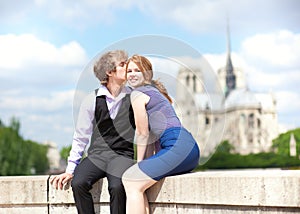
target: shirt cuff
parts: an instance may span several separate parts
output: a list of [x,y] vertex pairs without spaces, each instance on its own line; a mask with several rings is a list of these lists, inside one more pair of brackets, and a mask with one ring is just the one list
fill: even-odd
[[68,162],[68,164],[65,172],[70,174],[74,174],[75,169],[77,166],[77,164],[73,162]]

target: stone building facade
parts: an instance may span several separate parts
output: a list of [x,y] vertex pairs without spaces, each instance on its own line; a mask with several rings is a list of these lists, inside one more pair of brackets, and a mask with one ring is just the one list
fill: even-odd
[[208,71],[200,67],[196,68],[181,68],[178,73],[177,77],[176,96],[176,104],[175,108],[182,121],[184,126],[192,132],[200,146],[203,155],[210,155],[221,141],[228,140],[230,144],[234,146],[234,153],[245,154],[271,151],[272,140],[278,136],[278,127],[276,105],[276,99],[272,93],[258,92],[253,92],[247,87],[244,73],[242,69],[234,67],[231,58],[230,44],[228,35],[228,50],[225,67],[219,69],[215,74],[219,88],[222,93],[218,93],[217,90],[209,92],[206,88],[206,83],[203,77]]

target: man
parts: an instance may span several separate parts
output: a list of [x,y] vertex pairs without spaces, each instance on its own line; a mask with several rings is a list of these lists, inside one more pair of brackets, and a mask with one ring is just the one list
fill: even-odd
[[[78,119],[73,139],[72,146],[68,160],[68,164],[65,173],[52,177],[50,181],[54,188],[58,188],[62,189],[65,184],[72,180],[71,184],[77,210],[79,214],[85,213],[86,214],[95,213],[92,196],[90,192],[93,184],[102,178],[107,177],[110,196],[110,210],[112,214],[126,213],[126,195],[122,183],[121,178],[124,171],[133,164],[133,156],[134,152],[132,143],[134,138],[134,118],[129,95],[130,89],[124,86],[125,82],[126,72],[125,67],[128,56],[126,52],[121,50],[115,50],[103,54],[94,66],[94,73],[101,83],[99,88],[92,93],[85,99],[80,108]],[[82,160],[82,155],[90,140],[90,146],[88,150],[88,156]]]

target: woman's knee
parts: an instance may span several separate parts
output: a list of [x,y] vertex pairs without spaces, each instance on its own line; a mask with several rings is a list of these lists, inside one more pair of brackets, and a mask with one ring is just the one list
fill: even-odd
[[125,172],[122,177],[122,182],[127,192],[134,192],[132,191],[139,192],[144,192],[149,186],[153,185],[156,181],[154,180],[146,174],[139,168],[138,164],[136,164],[130,168],[126,171]]
[[124,186],[126,193],[129,194],[138,193],[143,192],[142,190],[138,185],[138,183],[125,181]]
[[126,191],[126,192],[131,191],[136,191],[139,187],[138,188],[138,183],[135,177],[136,176],[133,176],[132,170],[128,170],[123,174],[122,178],[122,182],[124,187]]

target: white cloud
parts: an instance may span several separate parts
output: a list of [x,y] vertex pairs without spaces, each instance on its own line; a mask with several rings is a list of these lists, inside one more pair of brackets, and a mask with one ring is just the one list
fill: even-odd
[[174,59],[170,59],[158,57],[148,57],[151,62],[153,66],[154,74],[154,79],[157,79],[164,84],[170,96],[176,96],[176,88],[174,84],[176,81],[177,74],[180,66]]
[[104,22],[109,22],[110,19],[113,19],[114,15],[115,9],[122,8],[126,8],[130,5],[135,3],[130,0],[124,0],[120,5],[120,2],[116,0],[104,0],[100,1],[96,0],[66,1],[54,0],[51,1],[47,0],[25,0],[21,1],[15,0],[11,0],[9,1],[0,1],[0,17],[1,17],[0,21],[5,22],[5,20],[14,21],[21,21],[28,18],[28,13],[33,14],[38,13],[43,14],[45,18],[51,17],[53,19],[58,20],[65,23],[70,24],[75,27],[86,25],[100,20]]
[[[223,21],[226,16],[222,11],[226,12],[226,4],[224,4],[224,1],[197,1],[193,0],[187,1],[159,1],[155,0],[153,1],[144,1],[139,3],[139,6],[143,12],[156,19],[160,20],[164,20],[175,23],[188,30],[192,32],[204,32],[208,30],[215,29],[225,24]],[[215,23],[213,25],[207,23]],[[214,12],[218,10],[218,13]],[[159,7],[156,6],[159,5]]]
[[76,87],[76,83],[82,70],[86,64],[88,58],[85,51],[78,42],[74,41],[69,42],[58,47],[47,41],[42,40],[31,34],[23,34],[19,35],[9,34],[5,35],[0,35],[0,59],[0,77],[2,80],[0,87],[2,93],[11,93],[11,91],[17,92],[17,96],[21,95],[26,98],[28,93],[32,93],[36,95],[47,94],[48,97],[50,91],[51,92],[63,89],[63,90]]
[[[232,34],[237,38],[241,38],[247,34],[255,32],[267,32],[246,39],[240,52],[232,52],[233,65],[241,68],[246,72],[250,89],[268,92],[272,88],[278,99],[278,108],[279,114],[289,114],[295,117],[299,115],[299,97],[296,92],[300,91],[299,62],[299,35],[292,32],[299,32],[300,20],[299,6],[300,0],[267,0],[263,1],[253,0],[236,1],[230,0],[219,0],[215,1],[199,0],[176,1],[170,0],[161,1],[155,0],[136,1],[128,0],[121,1],[113,0],[84,0],[75,2],[55,0],[30,0],[20,1],[0,1],[0,23],[21,27],[17,32],[22,32],[22,27],[27,32],[42,32],[38,29],[40,22],[48,22],[52,24],[57,24],[54,31],[63,27],[65,31],[60,31],[64,37],[68,36],[70,27],[82,29],[97,25],[95,28],[102,29],[101,23],[114,24],[116,20],[125,25],[128,20],[132,26],[132,19],[118,20],[119,14],[126,12],[139,12],[151,18],[151,23],[167,27],[187,29],[187,35],[186,40],[202,33],[216,34],[225,32],[226,16],[229,15]],[[65,145],[71,143],[65,138],[71,138],[72,122],[72,91],[75,87],[80,73],[87,62],[87,55],[79,43],[75,41],[71,41],[60,46],[55,45],[48,41],[42,40],[32,34],[7,34],[0,36],[0,76],[1,80],[0,119],[16,116],[20,116],[24,132],[30,138],[49,139]],[[215,71],[226,64],[226,53],[222,54],[206,54],[205,56]],[[167,74],[168,70],[177,69],[162,63],[156,67]],[[296,104],[287,105],[289,99],[294,99]],[[110,37],[110,32],[104,32],[103,36]],[[151,31],[153,26],[144,26],[147,30]],[[42,19],[35,23],[33,19],[38,17]],[[84,36],[85,31],[80,31],[80,38]],[[279,29],[290,29],[290,31],[279,31]],[[53,30],[50,24],[48,31]],[[153,64],[160,64],[157,60]],[[94,33],[100,31],[90,30]],[[121,26],[118,22],[115,26]],[[199,44],[206,41],[199,41]]]
[[29,11],[30,13],[30,7],[34,4],[34,0],[25,0],[21,1],[17,0],[12,0],[8,1],[0,1],[0,23],[3,23],[7,21],[8,19],[10,24],[15,23],[17,23],[21,20],[26,18],[26,15]]
[[[286,31],[279,31],[279,32],[255,35],[247,38],[242,42],[243,48],[238,52],[232,52],[231,55],[233,66],[242,69],[246,75],[248,85],[250,89],[260,91],[276,91],[289,90],[300,91],[300,64],[298,59],[300,59],[300,49],[299,42],[300,34],[296,34]],[[227,54],[223,53],[224,54],[203,54],[213,68],[215,72],[220,68],[225,66]],[[268,42],[269,39],[269,46],[262,46],[263,42]],[[283,47],[284,51],[278,51]],[[289,57],[285,59],[285,55],[289,55]],[[286,60],[281,60],[283,58]]]
[[125,10],[130,8],[136,4],[136,2],[131,0],[124,0],[121,2],[117,0],[100,0],[102,1],[94,0],[68,1],[55,0],[51,1],[45,0],[36,0],[36,5],[39,10],[43,10],[47,15],[53,19],[58,20],[72,26],[72,27],[80,29],[92,26],[99,21],[103,23],[113,23],[116,18],[116,11],[121,10]]
[[274,29],[279,26],[282,27],[286,25],[290,26],[295,30],[299,28],[299,15],[298,11],[300,4],[300,2],[296,0],[289,0],[285,1],[279,0],[267,0],[263,1],[255,0],[242,0],[244,1],[226,0],[211,1],[203,0],[173,1],[171,0],[168,1],[153,0],[149,1],[139,1],[138,4],[142,11],[155,19],[173,22],[190,31],[191,32],[201,33],[206,32],[224,32],[224,26],[226,22],[226,17],[230,18],[231,26],[239,32],[253,32],[253,29],[265,30],[267,26]]
[[296,92],[288,91],[278,91],[280,92],[275,92],[276,100],[277,98],[277,103],[278,111],[284,114],[288,114],[291,112],[299,112],[300,106],[300,94]]
[[[252,91],[261,92],[271,92],[274,94],[277,101],[277,106],[279,122],[290,129],[299,126],[300,102],[300,84],[300,64],[298,59],[300,59],[300,34],[293,33],[285,30],[271,33],[259,34],[246,38],[242,43],[242,47],[239,53],[232,52],[232,60],[234,67],[240,67],[245,73],[248,86]],[[216,72],[218,68],[225,66],[226,61],[226,53],[222,54],[204,54],[205,57],[213,67]]]
[[204,56],[207,60],[211,66],[215,73],[217,73],[217,70],[220,69],[220,68],[225,66],[226,62],[226,56],[227,54],[225,53],[223,54],[204,54]]
[[50,42],[42,40],[31,34],[23,34],[19,35],[9,34],[5,35],[0,35],[0,73],[1,83],[0,88],[1,92],[0,101],[0,119],[6,123],[14,116],[20,119],[21,125],[21,132],[25,138],[42,142],[46,140],[52,140],[56,142],[61,146],[70,144],[73,117],[73,102],[75,89],[79,76],[87,61],[87,54],[77,41],[72,41],[64,44],[58,47]]
[[0,68],[11,69],[24,69],[24,67],[39,66],[78,66],[82,65],[87,62],[87,57],[85,51],[77,42],[73,41],[66,44],[60,47],[56,47],[52,44],[46,41],[39,40],[35,35],[30,34],[26,34],[18,35],[8,34],[6,35],[0,35],[0,57],[1,59],[0,64]]
[[253,89],[264,90],[262,89],[278,92],[290,90],[291,92],[300,91],[300,63],[298,59],[300,59],[300,34],[293,33],[285,30],[283,31],[278,31],[273,33],[259,34],[247,38],[242,42],[242,46],[240,54],[247,62],[248,66],[244,67],[244,69],[247,73],[249,86]]
[[[300,16],[298,11],[300,6],[299,0],[266,0],[262,1],[258,0],[245,0],[241,1],[229,0],[219,0],[215,1],[199,0],[189,0],[185,1],[173,0],[147,0],[141,1],[123,0],[121,4],[119,0],[104,0],[100,1],[96,0],[66,1],[55,0],[51,1],[47,0],[27,0],[26,4],[22,3],[22,7],[16,7],[20,1],[12,0],[5,3],[0,4],[5,9],[1,10],[3,17],[10,21],[12,17],[16,18],[25,18],[27,13],[41,13],[47,18],[59,21],[75,28],[81,29],[101,23],[114,24],[118,17],[117,14],[126,11],[133,11],[136,9],[160,23],[165,22],[173,23],[193,33],[213,32],[215,33],[224,32],[224,28],[226,21],[226,17],[229,16],[231,25],[238,32],[253,32],[253,29],[265,30],[266,26],[273,29],[283,28],[285,25],[295,30],[299,29],[299,22]],[[255,10],[255,16],[252,15]]]
[[256,61],[264,63],[272,67],[278,66],[283,67],[300,67],[300,63],[299,59],[300,55],[300,34],[295,34],[290,31],[282,30],[274,33],[262,34],[258,34],[247,39],[242,43],[242,53],[246,59],[248,59],[252,61]]
[[287,70],[283,72],[273,72],[267,69],[261,70],[257,68],[252,67],[250,71],[250,69],[248,69],[248,82],[252,89],[255,89],[260,91],[264,89],[265,90],[277,91],[280,90],[290,90],[299,91],[300,89],[299,85],[300,79],[300,74],[299,70]]
[[[217,73],[219,69],[225,67],[227,58],[227,53],[218,54],[214,54],[208,53],[206,54],[203,55],[203,56],[208,62],[214,71],[216,73]],[[231,52],[231,58],[233,66],[240,69],[245,70],[243,71],[248,72],[250,66],[248,64],[245,60],[240,54],[235,52]]]
[[21,135],[26,139],[28,139],[43,143],[50,140],[58,144],[59,148],[63,146],[69,146],[72,142],[72,137],[74,128],[72,118],[72,112],[58,112],[50,114],[38,114],[34,113],[30,114],[21,114],[16,116],[20,119],[21,125]]
[[42,112],[47,113],[55,111],[60,111],[66,109],[70,109],[72,106],[73,98],[75,93],[74,90],[70,90],[66,91],[62,91],[49,93],[51,94],[47,96],[43,95],[43,96],[32,95],[22,96],[22,93],[15,95],[10,94],[12,93],[5,94],[1,94],[0,103],[0,109],[4,110],[8,110],[30,112]]
[[8,124],[11,117],[13,116],[19,119],[21,123],[21,133],[24,138],[33,140],[39,142],[44,142],[48,140],[51,140],[59,144],[59,147],[70,145],[73,131],[73,107],[72,107],[75,90],[66,90],[68,91],[50,92],[50,94],[41,96],[35,94],[23,96],[17,91],[10,93],[1,94],[0,101],[0,119],[6,124]]

